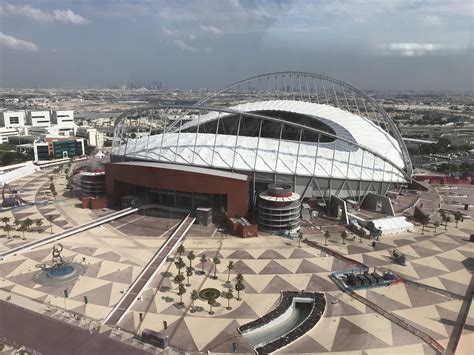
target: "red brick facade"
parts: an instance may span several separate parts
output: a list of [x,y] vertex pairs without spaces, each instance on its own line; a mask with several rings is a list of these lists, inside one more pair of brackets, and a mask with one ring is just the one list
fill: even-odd
[[179,165],[174,169],[146,166],[131,164],[120,164],[110,163],[105,165],[106,179],[106,189],[109,200],[110,206],[118,205],[122,196],[126,195],[126,191],[121,191],[119,182],[151,188],[171,190],[182,192],[186,192],[227,195],[227,212],[229,216],[246,216],[248,209],[249,181],[230,177],[214,175],[210,169],[202,169],[202,171],[208,170],[210,173],[188,171],[181,169]]

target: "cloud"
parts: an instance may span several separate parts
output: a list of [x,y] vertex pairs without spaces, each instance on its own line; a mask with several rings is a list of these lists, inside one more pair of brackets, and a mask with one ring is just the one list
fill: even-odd
[[177,47],[185,51],[194,52],[198,52],[199,50],[198,48],[184,42],[184,40],[178,39],[177,39],[172,42],[177,46]]
[[19,50],[32,51],[37,51],[39,47],[35,44],[31,42],[25,41],[14,37],[3,33],[4,32],[0,32],[0,45],[3,46],[10,48]]
[[210,25],[201,25],[200,28],[203,32],[205,32],[218,35],[218,34],[222,34],[222,31],[218,28],[214,26]]
[[29,5],[17,5],[7,4],[1,5],[0,3],[0,14],[5,16],[10,15],[20,16],[39,22],[49,23],[56,22],[64,23],[68,24],[85,24],[89,22],[89,20],[80,15],[75,13],[69,9],[65,10],[55,9],[51,12],[47,12],[40,9],[34,8]]
[[386,44],[379,46],[378,50],[378,54],[387,55],[395,55],[399,56],[408,57],[422,56],[442,51],[450,51],[463,49],[458,46],[435,43],[418,43],[400,42],[398,43],[392,43]]

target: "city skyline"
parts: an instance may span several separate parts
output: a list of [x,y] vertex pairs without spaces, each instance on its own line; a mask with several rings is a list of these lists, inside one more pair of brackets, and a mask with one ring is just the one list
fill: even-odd
[[215,89],[240,78],[263,72],[298,70],[322,73],[350,82],[364,89],[388,90],[473,91],[473,38],[472,34],[473,4],[468,1],[417,1],[401,0],[386,2],[373,0],[357,1],[238,1],[140,1],[102,2],[40,1],[20,3],[0,1],[0,86],[16,88],[47,88],[54,87],[99,88],[130,81],[163,81],[165,87],[187,89],[208,88]]

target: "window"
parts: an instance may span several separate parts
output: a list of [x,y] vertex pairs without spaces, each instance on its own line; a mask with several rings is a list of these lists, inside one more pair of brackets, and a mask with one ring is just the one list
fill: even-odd
[[19,117],[10,117],[10,124],[19,124]]

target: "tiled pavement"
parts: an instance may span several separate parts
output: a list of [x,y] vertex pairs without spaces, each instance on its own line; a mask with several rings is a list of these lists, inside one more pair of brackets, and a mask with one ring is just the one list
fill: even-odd
[[[246,289],[240,302],[233,299],[231,312],[225,309],[226,299],[220,299],[221,306],[215,308],[216,314],[212,317],[207,314],[208,305],[201,301],[195,303],[201,310],[195,313],[191,313],[175,305],[177,300],[176,287],[171,281],[176,272],[174,265],[169,266],[173,276],[164,278],[161,286],[148,293],[143,301],[124,320],[119,326],[130,331],[146,328],[162,331],[164,319],[169,323],[168,331],[172,346],[189,351],[229,352],[233,342],[237,342],[239,353],[251,350],[236,332],[238,326],[266,313],[274,307],[281,290],[305,290],[325,292],[328,302],[324,318],[309,333],[280,351],[286,353],[338,352],[343,353],[362,351],[385,354],[403,351],[407,353],[433,353],[432,349],[416,337],[341,292],[328,278],[329,272],[352,267],[305,245],[301,248],[295,248],[295,244],[276,237],[262,237],[244,240],[228,237],[218,252],[218,238],[189,237],[185,243],[186,249],[195,251],[198,256],[203,253],[211,257],[217,253],[221,260],[216,281],[197,275],[191,277],[191,286],[183,298],[189,304],[189,295],[192,289],[201,287],[214,287],[225,291],[226,267],[229,260],[234,261],[235,267],[231,274],[242,272],[245,276]],[[424,236],[417,234],[384,238],[375,249],[357,240],[350,244],[330,243],[332,247],[372,267],[379,266],[389,267],[403,276],[440,288],[463,294],[470,280],[473,265],[465,261],[474,254],[472,247],[464,241],[467,232],[461,228],[450,228],[446,234]],[[425,331],[442,344],[446,346],[462,302],[404,284],[389,287],[358,292],[363,296],[403,318],[416,327]],[[407,266],[403,267],[391,263],[388,252],[395,247],[409,255]],[[146,313],[144,321],[140,323],[139,312]],[[214,270],[209,262],[206,268]],[[195,261],[197,270],[201,266]],[[467,322],[473,322],[472,315]]]

